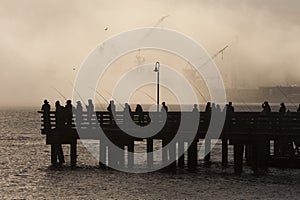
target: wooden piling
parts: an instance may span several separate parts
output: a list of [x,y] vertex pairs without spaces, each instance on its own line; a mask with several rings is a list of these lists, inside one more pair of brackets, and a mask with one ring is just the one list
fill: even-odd
[[194,140],[189,147],[188,152],[188,168],[191,169],[195,169],[197,164],[197,140]]
[[234,169],[235,173],[239,173],[238,174],[242,173],[243,169],[243,158],[244,144],[241,142],[235,142],[234,145]]
[[184,142],[180,141],[178,143],[178,155],[180,155],[182,156],[179,156],[178,161],[178,167],[183,168],[184,166]]
[[133,169],[134,165],[134,153],[133,155],[134,151],[134,141],[130,141],[128,145],[128,167],[129,169]]
[[147,164],[149,168],[152,168],[153,166],[153,140],[152,138],[148,138],[147,141]]
[[106,162],[107,158],[106,154],[107,152],[106,147],[107,147],[106,143],[104,139],[100,139],[99,145],[100,143],[99,152],[99,157],[100,155],[99,162],[99,167],[101,168],[105,168],[106,166]]
[[209,162],[211,158],[211,152],[210,154],[211,148],[211,139],[209,138],[205,138],[205,156],[204,160],[207,162]]
[[168,149],[164,147],[167,145],[167,140],[168,139],[164,138],[162,140],[162,159],[163,163],[167,163],[168,161]]
[[75,139],[71,142],[70,146],[71,145],[70,151],[71,157],[71,167],[76,167],[77,159],[77,139]]
[[223,140],[222,138],[222,167],[228,167],[228,139],[224,138]]

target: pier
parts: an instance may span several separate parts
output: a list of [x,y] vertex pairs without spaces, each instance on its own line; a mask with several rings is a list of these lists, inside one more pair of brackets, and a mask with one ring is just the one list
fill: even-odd
[[[201,140],[205,140],[206,162],[210,161],[211,140],[218,139],[222,141],[222,167],[228,167],[228,146],[233,144],[234,169],[235,173],[242,173],[244,164],[250,165],[255,173],[266,172],[267,168],[272,166],[279,167],[285,167],[300,168],[300,114],[295,112],[289,112],[284,115],[274,112],[264,115],[259,112],[241,112],[227,113],[224,126],[218,138],[206,137],[211,118],[211,113],[200,112],[198,128],[195,133],[186,128],[178,133],[187,136],[190,134],[196,135],[192,141],[179,140],[174,142],[172,146],[162,152],[162,162],[167,163],[167,169],[185,168],[194,169],[197,167],[198,159],[198,154],[197,143]],[[70,162],[72,167],[76,167],[77,157],[77,139],[83,140],[87,139],[100,141],[100,167],[117,166],[132,168],[134,167],[134,160],[133,155],[125,152],[134,152],[134,141],[146,140],[147,152],[153,152],[153,144],[155,140],[160,140],[163,147],[172,141],[178,132],[179,125],[182,117],[187,118],[192,116],[193,112],[168,112],[166,121],[162,126],[163,128],[155,135],[148,138],[143,136],[142,134],[138,137],[130,136],[121,129],[117,124],[126,124],[124,112],[116,112],[114,117],[108,112],[94,112],[93,116],[88,116],[88,112],[84,112],[79,116],[73,115],[72,127],[67,127],[63,130],[58,131],[56,127],[55,118],[55,112],[53,111],[45,115],[42,111],[38,111],[41,115],[41,133],[46,136],[46,144],[51,145],[51,156],[53,164],[55,153],[55,145],[62,144],[67,144],[71,145],[70,152],[71,158]],[[151,116],[157,114],[158,124],[162,118],[162,113],[158,112],[151,113],[147,112],[143,112],[143,120],[141,120],[137,114],[133,112],[131,117],[134,123],[140,126],[147,126],[150,122]],[[116,156],[112,156],[112,152],[115,152],[115,147],[108,143],[107,138],[116,146],[123,150]],[[153,154],[147,154],[147,164],[150,169],[153,164]],[[176,159],[176,153],[183,153],[184,149],[184,143],[189,143],[189,147],[186,153]],[[127,155],[127,165],[124,165],[125,155]],[[79,138],[78,132],[81,133]],[[101,131],[104,135],[100,134]]]

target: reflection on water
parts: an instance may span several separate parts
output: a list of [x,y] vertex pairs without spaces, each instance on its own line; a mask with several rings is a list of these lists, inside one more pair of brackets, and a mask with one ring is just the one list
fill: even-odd
[[[251,199],[256,198],[267,199],[277,199],[282,198],[295,199],[300,196],[300,171],[287,169],[269,169],[268,175],[257,177],[252,175],[252,171],[246,167],[243,175],[239,176],[233,175],[232,150],[230,148],[231,156],[230,168],[222,169],[220,159],[221,147],[218,143],[212,152],[212,166],[207,166],[200,162],[197,172],[189,172],[185,170],[179,170],[174,173],[164,173],[158,172],[142,174],[131,174],[110,170],[98,169],[97,162],[88,152],[80,142],[78,149],[78,169],[72,171],[69,166],[69,147],[65,146],[67,165],[59,169],[53,169],[49,167],[50,161],[50,147],[45,144],[45,137],[40,134],[40,116],[34,111],[0,111],[0,199],[35,199],[39,198],[56,199],[138,199],[230,199]],[[145,152],[145,143],[137,142],[136,152]],[[146,164],[143,155],[135,160],[141,167]],[[155,147],[159,149],[161,144],[157,143]]]

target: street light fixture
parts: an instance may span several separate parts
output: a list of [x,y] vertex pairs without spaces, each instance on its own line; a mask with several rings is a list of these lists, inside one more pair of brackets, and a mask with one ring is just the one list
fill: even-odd
[[157,112],[159,112],[159,75],[160,63],[158,62],[156,62],[154,72],[157,72]]

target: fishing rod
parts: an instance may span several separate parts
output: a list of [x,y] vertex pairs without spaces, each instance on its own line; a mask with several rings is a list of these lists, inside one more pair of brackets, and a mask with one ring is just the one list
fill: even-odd
[[137,91],[146,95],[147,96],[156,103],[157,102],[156,99],[155,99],[151,96],[150,95],[143,91],[137,90]]
[[211,57],[206,60],[202,65],[198,67],[198,71],[200,69],[209,63],[213,60],[220,54],[224,55],[223,54],[224,52],[229,46],[230,45],[226,45],[226,46],[217,52]]
[[68,99],[56,88],[52,86],[53,89],[61,96],[66,100]]
[[95,96],[96,100],[100,106],[103,111],[104,109],[104,108],[99,99]]
[[87,105],[79,93],[76,89],[74,85],[73,87],[73,84],[71,82],[70,80],[69,82],[72,88],[79,97],[86,107]]
[[294,106],[295,106],[296,110],[298,108],[293,101],[290,100],[287,95],[283,92],[279,86],[275,87],[280,91],[287,100]]
[[116,98],[115,99],[113,95],[108,92],[109,91],[103,90],[112,97],[124,110],[125,108]]
[[104,96],[103,96],[96,90],[91,87],[88,87],[95,92],[108,104],[109,104],[109,101],[104,98]]

